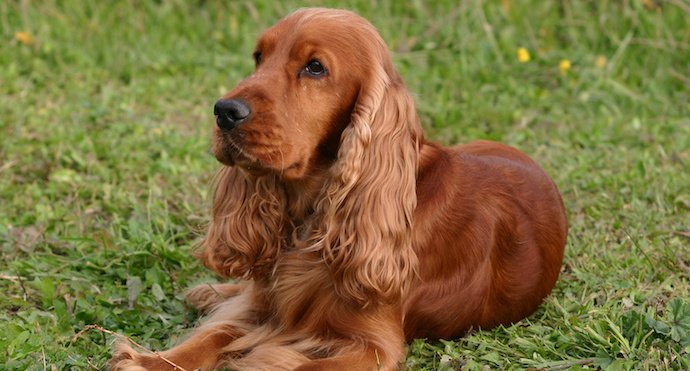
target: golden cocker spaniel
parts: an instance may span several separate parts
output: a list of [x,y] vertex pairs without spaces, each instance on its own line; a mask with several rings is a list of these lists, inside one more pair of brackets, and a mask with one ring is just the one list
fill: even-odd
[[349,11],[326,9],[298,9],[262,34],[254,52],[256,71],[214,105],[216,119],[212,147],[216,158],[224,165],[217,176],[211,222],[199,253],[205,265],[224,277],[236,278],[239,282],[196,287],[187,294],[188,302],[209,316],[181,345],[157,354],[142,354],[121,343],[110,363],[113,370],[231,369],[246,370],[394,370],[402,367],[406,342],[416,338],[438,339],[462,336],[466,331],[515,322],[531,314],[551,290],[560,272],[567,230],[563,204],[556,186],[537,164],[516,149],[484,140],[448,149],[424,139],[414,102],[394,66],[384,41],[370,23]]

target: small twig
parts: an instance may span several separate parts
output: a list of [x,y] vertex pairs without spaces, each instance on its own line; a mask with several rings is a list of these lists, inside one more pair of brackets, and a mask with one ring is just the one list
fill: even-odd
[[0,279],[8,280],[14,282],[19,282],[19,280],[20,280],[18,276],[10,276],[2,274],[0,274]]
[[690,231],[674,231],[671,233],[678,236],[687,237],[685,238],[690,238]]
[[7,162],[1,166],[0,167],[0,173],[4,171],[9,169],[16,164],[16,161],[12,160]]
[[90,359],[87,358],[86,361],[88,365],[89,365],[91,369],[96,370],[101,370],[101,368],[91,362]]
[[23,299],[26,301],[28,301],[29,295],[24,285],[24,281],[21,276],[18,275],[13,277],[17,278],[15,282],[18,282],[21,289],[23,293]]
[[215,293],[217,297],[222,299],[223,297],[215,288],[211,283],[207,283],[208,287]]
[[72,337],[72,344],[85,333],[93,329],[97,330],[104,333],[114,336],[119,339],[123,339],[134,345],[136,347],[144,351],[155,355],[168,364],[173,367],[177,370],[183,371],[187,371],[186,369],[176,364],[170,360],[163,356],[157,352],[152,351],[141,345],[136,342],[130,338],[124,335],[119,334],[104,328],[98,325],[92,324],[84,327],[84,328]]

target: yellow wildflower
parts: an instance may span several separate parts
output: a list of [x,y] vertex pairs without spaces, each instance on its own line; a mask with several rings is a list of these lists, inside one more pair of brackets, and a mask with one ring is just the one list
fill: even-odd
[[608,62],[606,57],[602,55],[600,55],[596,57],[595,61],[595,65],[596,67],[601,69],[605,68]]
[[571,66],[571,62],[567,59],[562,59],[564,60],[561,60],[558,67],[561,74],[564,75],[570,70]]
[[529,61],[530,59],[530,55],[526,48],[519,47],[517,51],[517,56],[518,60],[522,63],[525,63]]
[[22,31],[20,32],[16,32],[14,36],[14,39],[19,42],[25,45],[29,45],[33,44],[33,39],[31,35],[27,32]]

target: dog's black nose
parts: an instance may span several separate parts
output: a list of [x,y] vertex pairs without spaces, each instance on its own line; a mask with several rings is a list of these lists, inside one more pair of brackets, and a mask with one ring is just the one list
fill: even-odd
[[243,101],[235,99],[219,99],[214,106],[214,113],[218,127],[225,130],[229,130],[248,119],[251,113],[250,107]]

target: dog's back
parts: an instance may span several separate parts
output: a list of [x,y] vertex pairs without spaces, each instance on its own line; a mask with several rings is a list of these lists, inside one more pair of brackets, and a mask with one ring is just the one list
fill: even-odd
[[407,297],[405,305],[405,338],[450,338],[461,335],[471,328],[488,328],[517,321],[531,314],[553,287],[560,271],[567,231],[567,223],[562,201],[555,184],[535,162],[514,148],[493,142],[480,141],[453,148],[444,148],[431,144],[424,145],[417,186],[418,205],[415,217],[415,248],[419,261],[419,278]]

